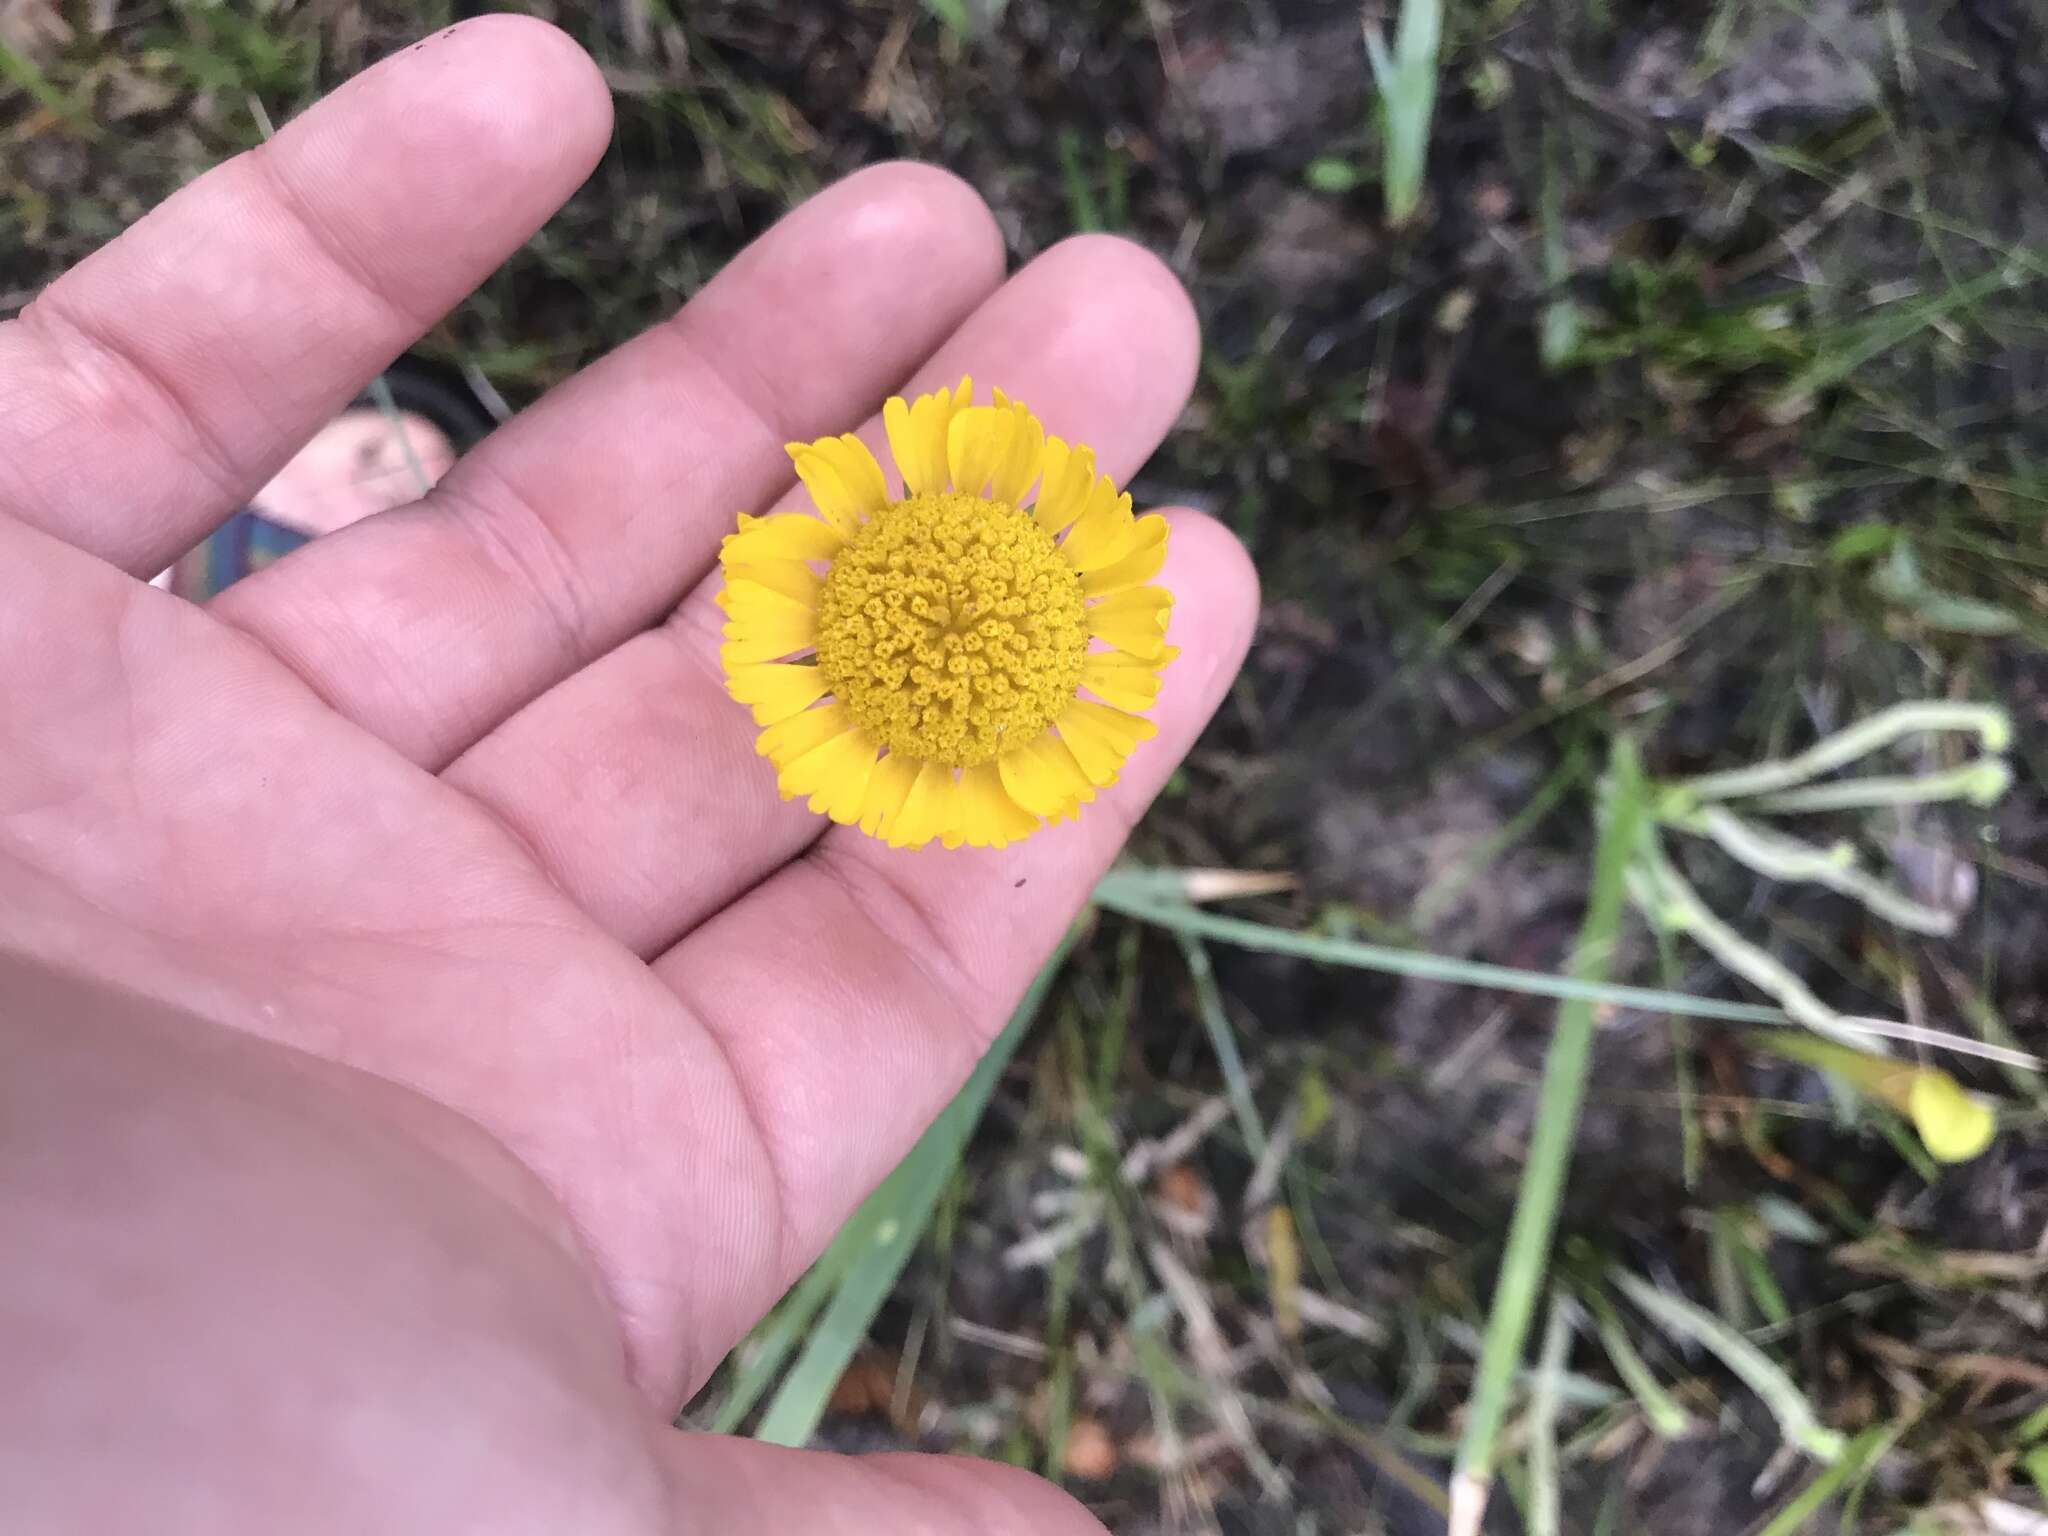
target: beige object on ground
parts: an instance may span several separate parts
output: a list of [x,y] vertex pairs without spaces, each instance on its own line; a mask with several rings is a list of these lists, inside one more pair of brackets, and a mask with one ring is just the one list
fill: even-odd
[[422,488],[404,449],[409,439],[428,487],[437,482],[455,462],[454,448],[443,431],[417,413],[400,411],[395,420],[372,408],[351,409],[336,417],[254,497],[253,508],[271,520],[316,537],[417,498]]

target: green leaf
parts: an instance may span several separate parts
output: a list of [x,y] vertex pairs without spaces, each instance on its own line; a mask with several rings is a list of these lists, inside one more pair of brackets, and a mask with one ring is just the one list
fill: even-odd
[[1891,548],[1898,537],[1898,530],[1890,524],[1864,523],[1842,530],[1827,544],[1826,559],[1834,564],[1849,564],[1880,554]]
[[1389,51],[1376,23],[1367,25],[1365,35],[1368,55],[1379,91],[1379,110],[1383,132],[1383,159],[1388,223],[1397,229],[1408,223],[1420,206],[1436,93],[1442,26],[1442,0],[1402,0],[1393,49]]
[[1311,161],[1305,172],[1305,182],[1314,191],[1336,195],[1350,192],[1363,182],[1363,173],[1355,164],[1342,158],[1326,156]]

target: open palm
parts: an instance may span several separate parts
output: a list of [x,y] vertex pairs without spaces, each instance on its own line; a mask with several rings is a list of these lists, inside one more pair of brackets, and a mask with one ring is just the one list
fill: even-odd
[[1103,238],[1068,241],[1003,282],[1001,240],[979,199],[943,172],[897,165],[856,175],[796,211],[687,305],[496,433],[424,501],[318,540],[198,609],[145,583],[258,488],[326,418],[530,233],[595,165],[609,132],[604,86],[575,46],[541,25],[505,18],[463,23],[359,77],[258,150],[204,177],[0,328],[0,944],[407,1088],[484,1128],[558,1201],[616,1312],[632,1381],[664,1417],[803,1267],[956,1087],[1124,834],[1213,708],[1247,641],[1253,584],[1237,546],[1203,517],[1174,514],[1175,664],[1159,705],[1160,734],[1084,818],[1002,852],[894,852],[778,799],[747,714],[723,696],[708,572],[733,516],[793,499],[782,443],[876,421],[883,397],[972,374],[1029,402],[1055,431],[1095,444],[1106,472],[1127,476],[1173,422],[1195,367],[1194,325],[1178,286],[1143,252]]

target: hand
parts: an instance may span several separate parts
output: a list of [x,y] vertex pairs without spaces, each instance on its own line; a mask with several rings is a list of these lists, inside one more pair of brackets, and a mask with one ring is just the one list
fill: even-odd
[[883,396],[975,373],[1128,476],[1169,428],[1192,383],[1198,340],[1182,291],[1149,255],[1103,237],[1069,240],[1006,281],[995,223],[960,181],[914,165],[864,171],[795,211],[673,316],[554,392],[469,455],[427,499],[318,540],[198,609],[145,583],[269,478],[317,427],[522,241],[594,167],[610,129],[601,77],[571,42],[537,22],[469,20],[386,62],[167,203],[0,328],[0,1137],[11,1274],[0,1285],[0,1483],[32,1527],[125,1530],[107,1511],[147,1509],[146,1529],[1079,1531],[1095,1527],[1059,1495],[1004,1470],[914,1458],[853,1463],[675,1434],[662,1426],[952,1094],[1121,840],[1215,706],[1248,641],[1254,585],[1241,551],[1211,521],[1177,512],[1165,582],[1178,594],[1158,735],[1083,818],[1002,852],[895,852],[778,799],[749,717],[722,693],[709,571],[734,514],[795,500],[782,443],[877,421]]

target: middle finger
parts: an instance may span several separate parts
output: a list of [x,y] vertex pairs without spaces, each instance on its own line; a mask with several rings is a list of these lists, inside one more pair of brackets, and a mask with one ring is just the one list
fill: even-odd
[[736,510],[758,510],[787,480],[786,439],[814,436],[873,409],[1001,279],[1002,245],[988,209],[967,185],[937,168],[897,163],[855,174],[800,207],[738,257],[679,312],[570,380],[473,451],[425,501],[371,518],[306,546],[221,594],[209,611],[258,638],[334,706],[419,764],[437,769],[531,698],[661,616],[707,567]]

